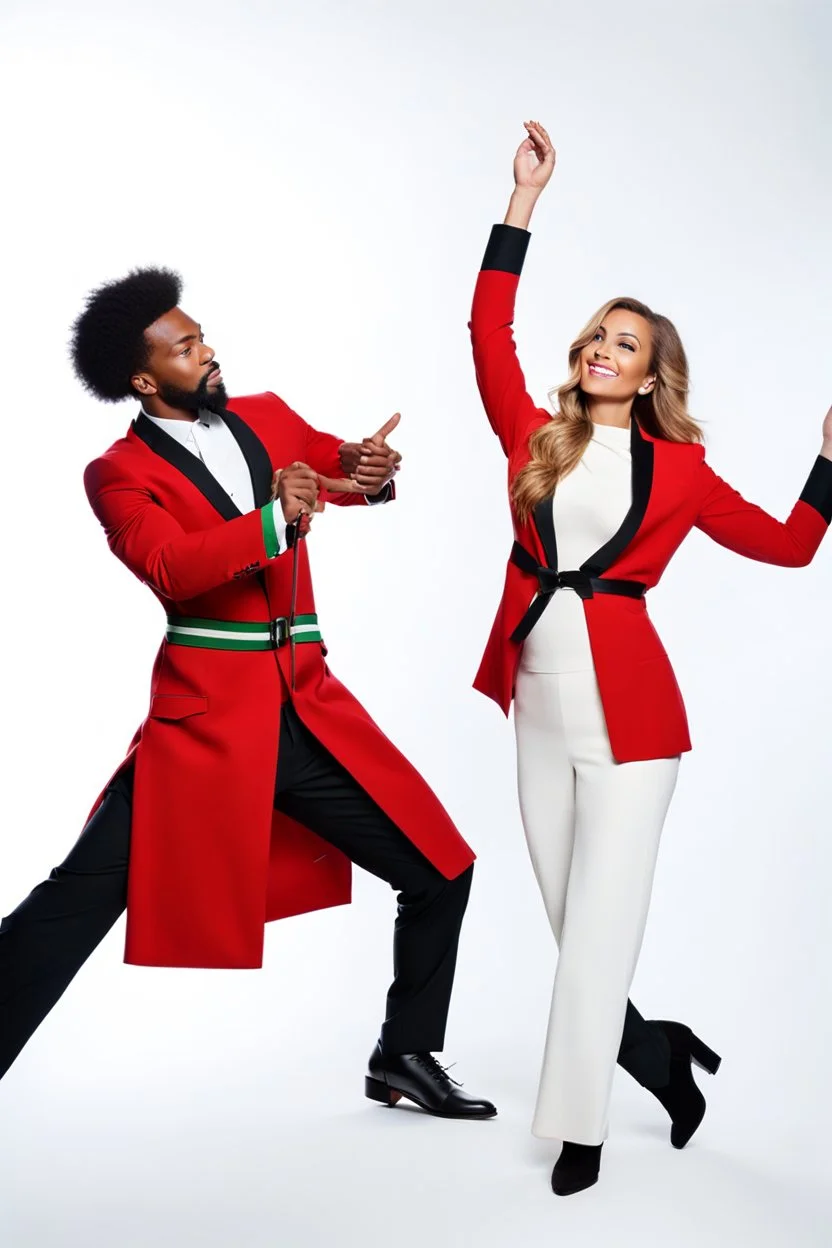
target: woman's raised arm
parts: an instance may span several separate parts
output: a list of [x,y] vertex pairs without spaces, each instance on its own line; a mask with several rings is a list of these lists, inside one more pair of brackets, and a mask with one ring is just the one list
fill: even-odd
[[528,392],[517,357],[512,328],[517,287],[530,236],[527,229],[536,201],[548,182],[555,165],[555,153],[547,132],[536,122],[526,122],[527,137],[518,149],[514,159],[515,186],[504,223],[493,228],[475,290],[470,324],[477,382],[489,422],[500,440],[506,455],[510,455],[520,440],[525,439],[529,426],[541,414]]

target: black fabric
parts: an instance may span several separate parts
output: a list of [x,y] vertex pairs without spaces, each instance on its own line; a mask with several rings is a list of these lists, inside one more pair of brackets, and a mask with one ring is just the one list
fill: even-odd
[[827,524],[832,523],[832,462],[822,456],[818,456],[800,497],[802,501],[813,507],[822,517]]
[[[394,979],[389,991],[381,1039],[385,1052],[441,1051],[454,974],[459,934],[471,884],[472,867],[452,882],[445,879],[307,730],[289,703],[283,707],[275,804],[344,852],[359,866],[389,883],[399,894],[394,933]],[[64,862],[0,923],[0,1078],[125,908],[130,834],[133,774],[129,767],[121,772]]]
[[550,568],[557,570],[558,566],[558,553],[553,510],[553,498],[550,494],[536,505],[533,512],[535,524]]
[[391,501],[393,494],[393,485],[391,481],[388,481],[379,493],[373,496],[367,495],[365,497],[367,505],[382,505]]
[[623,1034],[618,1056],[618,1064],[639,1083],[646,1088],[654,1091],[668,1085],[671,1075],[671,1062],[672,1052],[670,1040],[661,1022],[645,1020],[633,1004],[628,999]]
[[518,625],[510,635],[510,640],[517,644],[523,643],[536,625],[550,601],[552,595],[548,593],[539,593],[530,605]]
[[527,230],[503,224],[493,225],[482,263],[481,269],[507,272],[520,276],[531,236]]
[[399,893],[394,932],[394,979],[388,993],[385,1019],[381,1032],[382,1051],[391,1054],[441,1050],[454,975],[460,929],[469,894],[473,867],[449,882],[424,857],[302,723],[291,702],[282,706],[276,807],[343,851],[354,863],[389,883]]
[[0,1079],[68,986],[73,978],[125,909],[132,795],[132,768],[123,769],[65,860],[0,924]]
[[227,410],[222,417],[243,452],[252,480],[255,508],[261,508],[271,500],[273,474],[273,470],[269,456],[265,446],[253,429],[234,413]]
[[651,493],[654,467],[654,443],[642,436],[637,422],[633,417],[631,424],[631,505],[621,525],[612,538],[581,565],[581,570],[599,578],[620,556],[636,535],[644,519]]

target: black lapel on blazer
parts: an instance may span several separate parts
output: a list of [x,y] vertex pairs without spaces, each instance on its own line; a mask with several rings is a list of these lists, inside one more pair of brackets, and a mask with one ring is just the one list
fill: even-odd
[[241,418],[229,411],[225,411],[223,419],[235,438],[245,457],[251,477],[256,508],[264,507],[271,499],[273,470],[267,450],[255,432]]
[[553,514],[553,498],[550,494],[536,505],[533,512],[535,522],[545,554],[548,567],[556,571],[558,567],[558,558],[556,537]]
[[610,540],[581,565],[581,570],[593,576],[602,576],[619,557],[635,536],[643,521],[649,501],[652,486],[654,463],[654,443],[642,436],[637,421],[633,418],[631,422],[631,461],[632,501],[629,509],[620,527]]
[[142,412],[133,423],[133,428],[138,437],[152,450],[185,475],[200,491],[225,520],[231,520],[243,514],[207,468],[201,459],[155,424]]

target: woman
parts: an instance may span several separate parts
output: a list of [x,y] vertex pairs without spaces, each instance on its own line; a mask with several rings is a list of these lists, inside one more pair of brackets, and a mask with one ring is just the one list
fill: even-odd
[[[515,540],[500,606],[475,684],[507,712],[514,695],[520,806],[531,859],[560,951],[533,1132],[564,1143],[551,1179],[555,1193],[566,1195],[592,1185],[598,1177],[616,1055],[660,1099],[674,1121],[670,1140],[681,1148],[701,1120],[705,1104],[691,1076],[691,1058],[715,1074],[720,1059],[680,1023],[646,1023],[626,1001],[641,943],[663,821],[673,792],[681,753],[691,748],[684,708],[667,656],[647,615],[644,597],[692,526],[746,557],[786,566],[809,564],[832,518],[832,410],[824,421],[822,451],[788,520],[782,524],[729,488],[705,463],[700,431],[687,412],[688,369],[683,348],[673,324],[634,299],[612,299],[592,319],[569,350],[570,377],[557,393],[556,417],[534,406],[517,360],[511,327],[532,210],[554,169],[555,154],[544,127],[532,122],[514,160],[515,187],[504,224],[493,228],[474,297],[471,328],[478,384],[488,417],[507,455]],[[652,1040],[655,1057],[640,1064],[632,1055],[647,1053]]]

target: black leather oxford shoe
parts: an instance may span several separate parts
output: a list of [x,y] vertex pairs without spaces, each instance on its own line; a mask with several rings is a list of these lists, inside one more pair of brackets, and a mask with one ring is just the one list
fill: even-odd
[[449,1077],[445,1068],[428,1052],[384,1055],[378,1045],[370,1058],[365,1084],[365,1093],[368,1098],[392,1107],[403,1097],[411,1101],[427,1112],[440,1117],[463,1119],[485,1119],[497,1115],[496,1107],[489,1101],[471,1096]]

